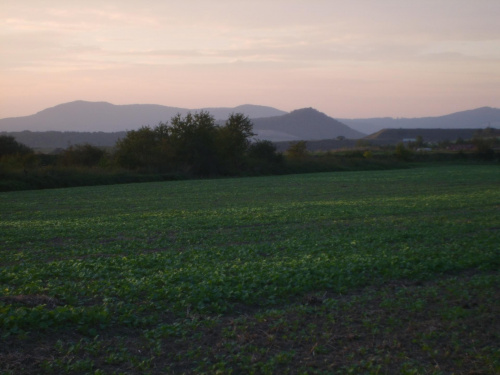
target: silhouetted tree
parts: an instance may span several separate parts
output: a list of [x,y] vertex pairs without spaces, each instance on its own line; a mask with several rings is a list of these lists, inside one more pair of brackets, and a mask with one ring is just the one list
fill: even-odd
[[277,153],[277,149],[275,145],[270,141],[266,140],[260,140],[251,144],[249,147],[247,155],[248,155],[248,160],[251,167],[255,172],[262,173],[267,173],[276,172],[283,167],[283,158],[282,154]]
[[232,173],[241,171],[245,166],[245,162],[246,154],[251,142],[251,137],[255,135],[253,132],[253,125],[249,118],[241,114],[232,114],[225,123],[225,124],[217,129],[216,145],[220,163],[220,165],[224,172]]
[[162,149],[168,149],[167,145],[169,137],[169,130],[161,122],[155,131],[148,126],[144,126],[137,130],[128,131],[125,138],[118,140],[115,147],[115,159],[118,165],[125,168],[132,169],[159,168],[163,165]]
[[78,166],[93,167],[98,165],[105,156],[106,152],[102,149],[92,145],[88,144],[84,144],[82,145],[75,145],[70,147],[63,151],[60,157],[61,164],[68,166]]
[[246,153],[250,144],[250,138],[253,134],[251,121],[245,116],[241,114],[232,114],[223,126],[217,126],[214,119],[207,111],[193,114],[189,113],[185,116],[178,115],[172,118],[170,123],[160,123],[156,128],[144,127],[136,131],[129,131],[125,138],[117,142],[115,156],[118,165],[126,168],[137,169],[150,169],[188,172],[197,175],[212,175],[222,173],[234,173],[244,168]]
[[488,160],[490,160],[494,158],[494,149],[493,151],[494,140],[491,138],[474,138],[472,141],[475,147],[475,151],[477,155],[483,159]]
[[300,159],[304,159],[307,154],[307,145],[306,141],[299,141],[291,144],[287,150],[286,153],[291,159],[300,160]]
[[217,154],[215,149],[216,127],[214,118],[207,112],[203,111],[193,115],[189,113],[183,118],[179,115],[175,116],[171,121],[171,144],[174,150],[174,159],[178,166],[182,166],[186,170],[196,174],[207,175],[212,174],[217,172]]
[[37,159],[32,149],[21,143],[16,141],[14,137],[5,135],[0,135],[0,170],[15,170],[24,169],[25,173],[27,168],[31,168],[37,164]]
[[14,137],[6,135],[0,135],[0,157],[8,155],[23,155],[33,153],[32,149],[25,145],[16,141]]
[[412,153],[412,151],[408,148],[407,148],[403,142],[401,142],[397,144],[395,150],[395,155],[397,159],[401,160],[406,161],[410,160]]

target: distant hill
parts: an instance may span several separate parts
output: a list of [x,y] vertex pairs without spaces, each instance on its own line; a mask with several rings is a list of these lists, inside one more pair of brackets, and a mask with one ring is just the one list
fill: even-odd
[[[114,132],[110,133],[98,132],[59,132],[55,131],[45,132],[38,132],[24,131],[22,132],[0,132],[0,135],[7,135],[14,136],[16,140],[38,151],[46,152],[56,149],[64,149],[72,145],[88,143],[96,146],[107,147],[113,147],[117,140],[126,136],[126,132]],[[460,138],[464,140],[472,139],[479,129],[384,129],[361,139],[374,146],[395,145],[405,139],[413,139],[421,136],[425,142],[455,141]],[[338,139],[334,138],[315,140],[307,140],[307,150],[312,151],[325,151],[346,148],[352,148],[358,145],[358,140],[354,138]],[[285,136],[283,132],[269,130],[257,131],[259,133],[272,134],[276,135],[274,142],[280,152],[286,151],[294,141],[298,141],[298,137],[287,141],[282,140]],[[500,137],[500,129],[495,129],[493,135]],[[294,137],[289,134],[288,137]]]
[[363,134],[350,128],[346,125],[312,108],[297,109],[286,115],[264,118],[253,119],[254,126],[254,130],[258,138],[279,142],[278,141],[312,140],[331,139],[340,136],[355,139],[363,137]]
[[[405,139],[414,139],[420,136],[424,142],[454,141],[460,138],[464,140],[468,140],[473,138],[479,129],[429,129],[422,128],[418,129],[384,129],[364,138],[364,139],[371,140],[381,141],[385,143],[395,143],[403,141]],[[500,130],[497,130],[498,134],[500,135]]]
[[[202,108],[202,110],[207,111],[213,115],[215,119],[220,120],[225,120],[233,113],[242,113],[252,119],[272,117],[284,115],[289,113],[272,107],[246,104],[234,107],[230,107],[214,108],[215,107]],[[200,110],[193,110],[190,112],[199,112]]]
[[[341,136],[354,139],[360,138],[365,135],[351,129],[345,125],[312,108],[294,110],[291,113],[279,116],[252,119],[257,139],[263,139],[275,142],[284,141],[311,140],[331,139]],[[28,146],[39,150],[44,149],[66,148],[72,145],[87,143],[97,146],[113,146],[119,138],[123,138],[127,132],[62,132],[54,131],[42,132],[23,131],[19,132],[0,132],[0,134],[5,134],[13,136],[20,142]]]
[[[496,137],[500,137],[500,129],[491,129],[486,134],[479,129],[385,129],[365,137],[360,140],[352,139],[327,139],[307,141],[306,146],[308,151],[326,151],[359,147],[363,148],[363,145],[381,146],[394,145],[409,139],[415,139],[420,136],[425,143],[437,143],[445,141],[449,141],[453,142],[459,139],[466,140],[472,139],[476,136]],[[275,142],[278,151],[283,152],[287,150],[293,142],[285,142]]]
[[367,134],[371,134],[381,130],[391,128],[395,129],[400,128],[406,129],[429,128],[452,129],[479,129],[489,127],[500,128],[500,108],[483,107],[481,108],[453,113],[448,115],[436,117],[412,118],[388,118],[352,119],[338,119],[343,123],[356,130]]
[[30,147],[38,151],[52,151],[55,149],[65,149],[72,145],[83,144],[89,144],[100,147],[111,147],[115,145],[118,139],[126,137],[126,132],[112,132],[108,133],[102,132],[65,132],[55,131],[39,132],[23,131],[21,132],[0,132],[0,135],[6,135],[13,136],[17,141]]
[[[201,111],[155,105],[132,105],[118,106],[108,103],[78,101],[64,104],[44,110],[34,115],[0,120],[0,132],[14,136],[20,142],[36,149],[43,149],[66,148],[71,145],[86,143],[98,146],[114,146],[116,140],[125,136],[125,130],[132,130],[144,125],[156,126],[160,121],[168,121],[177,114],[185,115],[189,112]],[[270,107],[250,105],[245,105],[232,108],[203,108],[208,111],[221,123],[226,120],[231,113],[244,113],[253,121],[256,138],[275,141],[314,140],[335,138],[341,136],[348,138],[361,138],[364,134],[354,131],[344,124],[312,108],[301,109],[288,113]],[[71,131],[67,129],[81,129],[81,131]],[[49,131],[40,131],[43,129],[57,129]],[[98,131],[94,129],[106,129],[106,131]],[[4,132],[11,129],[10,133]]]
[[[189,109],[148,104],[116,105],[104,102],[75,101],[46,109],[30,116],[0,119],[0,132],[12,132],[18,141],[36,149],[57,148],[64,148],[75,144],[88,143],[98,146],[113,146],[118,138],[122,138],[127,130],[137,129],[144,125],[154,126],[161,122],[169,121],[177,114],[185,115],[189,112],[209,111],[219,123],[225,120],[232,113],[244,113],[253,121],[256,138],[279,142],[329,140],[333,141],[340,136],[350,139],[359,139],[370,133],[368,139],[375,143],[399,141],[404,138],[414,138],[420,135],[427,141],[453,140],[458,138],[469,139],[474,130],[487,127],[500,128],[500,109],[486,107],[451,114],[445,116],[408,119],[377,118],[373,119],[352,119],[336,120],[312,108],[299,109],[289,113],[271,107],[252,105],[244,105],[236,107]],[[396,132],[404,129],[413,131],[404,134]],[[376,132],[393,127],[394,131]],[[425,132],[421,129],[435,130],[435,132]],[[334,142],[337,146],[345,146],[345,142],[338,144]],[[328,147],[325,143],[318,146],[322,148]],[[452,128],[452,132],[442,133]]]
[[288,113],[271,107],[252,105],[244,105],[232,108],[213,108],[189,109],[148,104],[118,105],[102,102],[73,101],[69,103],[61,104],[41,111],[33,115],[20,117],[0,119],[0,131],[67,131],[90,132],[113,132],[137,129],[142,126],[147,125],[155,126],[160,122],[166,122],[178,114],[185,115],[189,112],[209,111],[217,119],[226,119],[232,113],[242,113],[251,118],[278,116]]

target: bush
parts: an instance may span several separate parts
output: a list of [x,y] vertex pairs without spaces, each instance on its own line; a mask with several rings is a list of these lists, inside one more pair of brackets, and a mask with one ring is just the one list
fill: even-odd
[[25,171],[34,167],[37,165],[38,160],[35,154],[31,153],[26,154],[19,154],[7,155],[0,157],[0,170],[23,170]]
[[33,153],[33,150],[27,146],[21,143],[17,142],[13,136],[0,135],[0,158],[10,155],[24,155],[28,154]]
[[410,160],[412,155],[412,151],[404,145],[405,144],[401,142],[397,144],[395,151],[395,155],[398,160],[406,161]]
[[373,158],[373,154],[372,151],[368,150],[363,153],[363,157],[366,159],[370,159]]
[[308,154],[307,149],[307,145],[306,141],[299,141],[291,144],[289,148],[287,149],[286,154],[289,158],[297,160],[304,159],[307,155]]
[[476,138],[472,141],[475,147],[476,151],[476,155],[485,160],[490,160],[494,159],[495,155],[493,148],[494,141],[493,139],[483,138]]
[[89,144],[84,144],[82,145],[78,145],[72,146],[62,152],[60,156],[60,161],[62,165],[67,166],[75,166],[94,167],[99,165],[101,161],[106,155],[105,151],[97,147],[93,146]]
[[266,140],[260,140],[251,144],[248,149],[247,155],[249,163],[253,171],[259,173],[269,173],[276,172],[283,167],[283,156],[277,152],[276,146],[270,141]]

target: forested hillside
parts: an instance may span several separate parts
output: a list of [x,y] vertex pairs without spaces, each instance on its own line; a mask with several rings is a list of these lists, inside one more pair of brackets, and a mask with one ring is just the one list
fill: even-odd
[[44,151],[52,151],[56,149],[64,149],[70,146],[80,144],[90,144],[99,147],[113,147],[119,139],[125,137],[127,133],[126,131],[109,133],[103,132],[68,132],[52,131],[42,132],[22,131],[20,132],[0,132],[0,135],[5,135],[13,136],[17,141],[37,150]]

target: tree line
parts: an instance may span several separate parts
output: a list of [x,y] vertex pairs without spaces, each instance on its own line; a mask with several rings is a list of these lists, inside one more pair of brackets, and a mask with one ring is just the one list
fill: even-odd
[[6,166],[28,168],[38,163],[69,167],[106,168],[119,168],[132,171],[152,173],[180,173],[193,176],[208,176],[241,174],[246,172],[263,173],[273,172],[283,161],[282,155],[277,153],[275,145],[269,141],[253,141],[253,125],[250,119],[242,114],[231,114],[224,124],[218,125],[213,117],[208,112],[203,111],[193,114],[189,113],[185,116],[177,115],[168,122],[161,122],[155,127],[144,126],[137,130],[128,131],[124,137],[118,140],[113,150],[109,151],[87,144],[70,146],[59,154],[51,157],[47,155],[35,158],[32,149],[15,141],[12,136],[0,136],[0,161]]
[[[366,145],[336,151],[310,152],[306,141],[291,142],[284,153],[279,153],[275,144],[265,140],[255,140],[251,121],[243,114],[233,114],[222,124],[218,124],[210,114],[203,111],[199,113],[175,116],[169,122],[161,123],[154,127],[146,126],[126,132],[123,138],[119,139],[112,149],[106,149],[88,144],[73,145],[56,154],[40,154],[7,135],[0,135],[0,191],[19,190],[169,180],[203,177],[264,175],[269,174],[300,173],[401,168],[404,162],[426,162],[477,159],[493,161],[500,160],[497,149],[499,141],[495,134],[480,134],[470,141],[474,146],[473,152],[463,153],[454,153],[434,151],[428,154],[413,151],[412,145],[401,144],[385,148]],[[413,146],[424,145],[423,139],[418,139]]]

